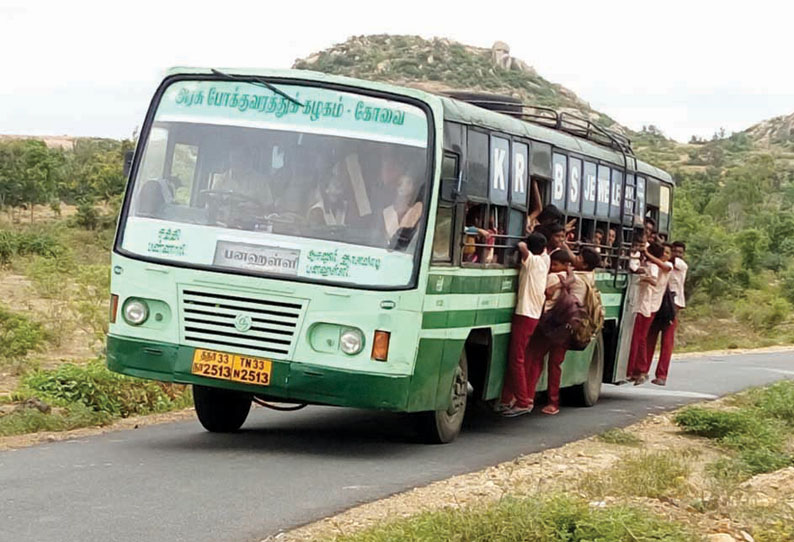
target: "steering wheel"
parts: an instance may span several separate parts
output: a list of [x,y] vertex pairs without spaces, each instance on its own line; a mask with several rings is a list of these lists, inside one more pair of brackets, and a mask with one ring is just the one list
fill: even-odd
[[230,190],[206,189],[199,192],[202,196],[207,196],[211,215],[216,223],[218,222],[219,208],[223,205],[228,205],[233,211],[228,215],[236,222],[254,221],[256,216],[261,216],[265,214],[267,210],[265,205],[247,195],[238,193]]

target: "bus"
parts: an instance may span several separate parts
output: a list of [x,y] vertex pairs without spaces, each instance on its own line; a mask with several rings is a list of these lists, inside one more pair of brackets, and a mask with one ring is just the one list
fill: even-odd
[[[253,402],[269,405],[330,405],[411,413],[424,440],[443,444],[457,438],[469,403],[498,399],[503,384],[517,281],[516,244],[526,233],[527,213],[538,196],[576,220],[575,241],[591,242],[596,228],[609,233],[615,242],[601,248],[606,266],[596,274],[606,316],[605,327],[584,351],[568,352],[561,382],[570,399],[583,405],[596,404],[603,383],[624,382],[631,327],[631,277],[625,272],[625,257],[634,231],[652,216],[663,234],[670,232],[673,180],[668,174],[635,158],[628,139],[572,115],[518,104],[508,99],[432,94],[415,89],[306,71],[179,68],[170,70],[154,94],[134,153],[124,159],[127,184],[112,253],[110,326],[107,338],[107,367],[128,376],[192,385],[197,418],[208,432],[232,432],[242,427]],[[495,241],[479,243],[468,234],[474,222],[493,230]]]

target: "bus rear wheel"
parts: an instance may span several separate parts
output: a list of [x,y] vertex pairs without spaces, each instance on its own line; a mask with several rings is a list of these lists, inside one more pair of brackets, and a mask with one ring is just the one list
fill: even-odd
[[569,390],[569,395],[572,403],[578,406],[590,407],[595,405],[599,399],[602,385],[604,368],[603,347],[603,341],[600,335],[595,340],[595,342],[588,371],[587,380],[583,383],[573,387]]
[[206,431],[224,433],[237,431],[244,423],[249,413],[252,401],[252,394],[217,388],[193,385],[193,400],[198,419]]
[[466,412],[468,391],[468,367],[465,348],[461,353],[458,366],[456,367],[450,392],[450,402],[447,409],[420,413],[416,414],[417,428],[424,442],[435,444],[443,444],[451,442],[459,435]]

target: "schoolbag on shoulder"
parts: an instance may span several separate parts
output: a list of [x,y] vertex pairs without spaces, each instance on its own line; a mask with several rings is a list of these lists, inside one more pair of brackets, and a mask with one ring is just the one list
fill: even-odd
[[554,345],[569,348],[573,330],[585,316],[584,308],[572,294],[567,286],[563,286],[553,308],[543,313],[538,324],[538,330]]
[[676,318],[677,310],[674,300],[675,293],[668,287],[663,296],[661,304],[655,315],[654,321],[664,328],[668,327]]
[[585,350],[594,337],[600,332],[603,327],[604,319],[604,310],[599,292],[588,281],[583,279],[578,279],[583,281],[586,287],[583,303],[584,316],[577,321],[572,325],[571,336],[569,344],[569,350]]

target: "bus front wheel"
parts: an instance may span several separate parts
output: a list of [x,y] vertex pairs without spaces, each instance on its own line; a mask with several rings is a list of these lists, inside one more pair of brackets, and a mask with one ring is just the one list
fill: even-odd
[[468,368],[465,348],[461,353],[458,366],[456,367],[450,392],[450,402],[448,408],[443,410],[424,412],[416,414],[417,427],[423,440],[433,444],[443,444],[451,442],[457,437],[461,429],[466,410],[468,390]]
[[207,431],[224,433],[237,431],[244,423],[249,413],[252,401],[252,394],[216,388],[193,385],[193,400],[198,419],[202,425]]

